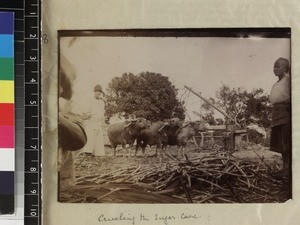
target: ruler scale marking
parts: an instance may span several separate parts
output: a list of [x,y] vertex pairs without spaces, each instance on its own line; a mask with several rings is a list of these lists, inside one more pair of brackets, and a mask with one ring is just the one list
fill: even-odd
[[25,225],[41,225],[41,198],[40,200],[41,192],[40,184],[41,176],[40,178],[41,168],[40,135],[40,86],[40,68],[39,64],[40,56],[40,45],[39,41],[40,33],[40,22],[39,20],[40,0],[33,1],[25,1],[25,11],[24,15],[25,23],[25,31],[24,35],[25,47],[24,61],[25,65],[25,75],[24,79],[25,91],[25,157],[26,161],[25,168],[25,199],[26,207],[24,217],[25,215]]

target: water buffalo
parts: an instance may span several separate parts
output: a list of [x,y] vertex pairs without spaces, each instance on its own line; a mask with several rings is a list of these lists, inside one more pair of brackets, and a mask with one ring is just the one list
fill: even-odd
[[163,122],[161,121],[153,122],[150,127],[142,131],[137,139],[136,153],[139,147],[143,148],[142,149],[143,154],[145,154],[145,149],[147,145],[154,146],[155,144],[156,148],[156,151],[155,156],[157,156],[157,150],[165,148],[168,145],[177,145],[177,138],[176,140],[177,131],[181,126],[182,125],[182,121],[178,118],[170,118],[172,119],[168,119]]
[[165,123],[161,121],[159,121],[151,123],[150,127],[145,129],[141,131],[137,138],[137,143],[135,152],[135,156],[140,146],[142,149],[143,155],[145,155],[145,149],[147,145],[153,146],[154,144],[156,147],[156,151],[155,156],[157,156],[157,150],[161,148],[162,147],[162,143],[166,141],[167,136],[164,130],[165,126],[166,128],[166,123]]
[[135,140],[142,130],[150,126],[150,122],[143,118],[136,118],[138,119],[118,123],[112,124],[108,127],[108,131],[107,134],[113,149],[113,155],[116,155],[116,147],[121,144],[124,150],[126,148],[126,144],[133,145],[133,144]]
[[177,134],[179,130],[182,125],[183,122],[178,118],[173,118],[166,120],[166,125],[164,129],[165,133],[166,133],[167,137],[168,138],[164,139],[163,144],[162,142],[163,146],[161,147],[165,148],[168,145],[172,146],[177,145]]
[[205,123],[201,121],[197,121],[193,122],[187,122],[184,124],[182,126],[177,132],[177,133],[176,137],[177,145],[180,149],[182,155],[184,158],[184,151],[187,143],[191,137],[192,137],[199,132],[202,132],[207,130]]

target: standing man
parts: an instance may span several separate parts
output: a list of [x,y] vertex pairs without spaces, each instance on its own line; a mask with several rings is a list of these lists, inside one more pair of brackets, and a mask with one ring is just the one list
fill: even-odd
[[290,77],[289,72],[290,68],[289,61],[284,58],[280,58],[275,61],[273,70],[274,74],[278,77],[278,81],[274,84],[271,90],[270,96],[270,100],[273,106],[272,113],[271,133],[270,150],[281,153],[283,161],[283,171],[285,171],[288,176],[289,185],[291,189],[291,123],[291,106]]
[[82,117],[85,121],[85,129],[87,136],[87,143],[83,149],[83,152],[90,154],[94,156],[104,156],[105,154],[104,141],[103,137],[102,124],[105,122],[104,111],[105,113],[104,94],[102,88],[98,83],[94,88],[94,96],[92,100],[90,102],[88,107],[88,111],[84,113]]

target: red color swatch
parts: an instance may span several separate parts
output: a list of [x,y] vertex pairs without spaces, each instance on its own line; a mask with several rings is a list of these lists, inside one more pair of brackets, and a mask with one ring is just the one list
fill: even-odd
[[4,103],[0,103],[0,126],[14,126],[14,104]]

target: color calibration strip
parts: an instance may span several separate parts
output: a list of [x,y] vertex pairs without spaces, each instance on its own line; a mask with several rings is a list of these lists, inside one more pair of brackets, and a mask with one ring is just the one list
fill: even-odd
[[15,133],[14,93],[14,12],[0,12],[0,204],[1,208],[0,215],[7,214],[14,214],[14,182],[15,160]]

